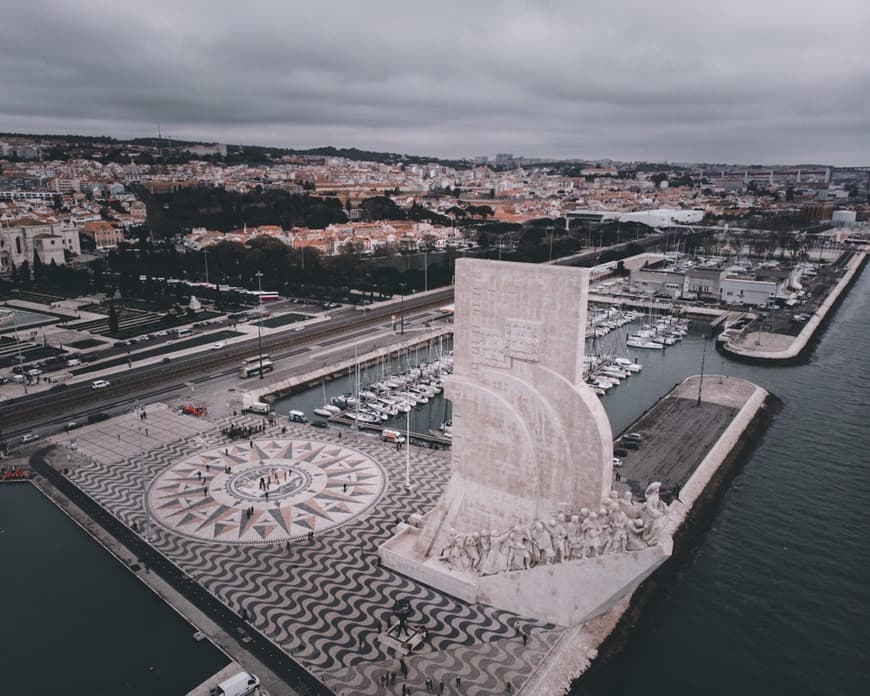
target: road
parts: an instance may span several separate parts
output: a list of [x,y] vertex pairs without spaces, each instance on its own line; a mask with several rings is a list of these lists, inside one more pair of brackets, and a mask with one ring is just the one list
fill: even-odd
[[[177,397],[193,385],[221,376],[236,375],[241,358],[258,355],[258,338],[230,345],[219,351],[207,350],[178,358],[167,364],[159,364],[121,370],[106,377],[112,383],[109,389],[93,390],[89,382],[57,386],[47,391],[7,401],[0,406],[0,438],[14,443],[18,434],[37,428],[54,432],[69,421],[86,422],[88,414],[103,412],[119,412],[129,408],[135,401]],[[300,331],[293,328],[262,338],[262,351],[280,358],[294,355],[361,337],[364,330],[387,326],[399,308],[395,303],[383,303],[364,310],[346,309],[335,313],[330,320],[309,326]],[[430,311],[452,301],[453,287],[404,298],[406,329],[416,315]]]

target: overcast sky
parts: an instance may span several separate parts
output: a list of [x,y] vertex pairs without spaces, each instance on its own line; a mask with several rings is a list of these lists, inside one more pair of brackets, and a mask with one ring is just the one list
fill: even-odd
[[824,162],[845,165],[870,165],[870,0],[569,0],[557,2],[419,1],[155,0],[145,2],[86,0],[4,0],[0,17],[0,131],[106,134],[121,137],[156,135],[158,125],[172,137],[295,147],[331,145],[444,156],[471,156],[505,151],[530,156],[756,163]]

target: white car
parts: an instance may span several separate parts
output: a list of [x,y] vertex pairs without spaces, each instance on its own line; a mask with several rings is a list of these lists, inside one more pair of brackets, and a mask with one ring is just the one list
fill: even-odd
[[92,383],[91,388],[94,390],[106,388],[110,386],[110,382],[106,380],[97,380]]
[[612,466],[617,468],[622,466],[623,462],[620,458],[613,457],[612,460]]
[[211,349],[214,350],[219,350],[225,347],[226,345],[225,341],[222,341],[212,344]]

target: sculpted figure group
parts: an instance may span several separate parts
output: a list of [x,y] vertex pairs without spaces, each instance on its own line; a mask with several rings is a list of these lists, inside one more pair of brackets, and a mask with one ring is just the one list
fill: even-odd
[[460,534],[452,529],[447,543],[440,555],[440,559],[455,570],[470,571],[483,575],[527,569],[537,565],[549,564],[638,550],[658,544],[668,515],[668,507],[660,498],[660,483],[654,482],[647,487],[643,503],[635,502],[628,490],[621,496],[614,490],[598,511],[589,511],[586,507],[571,515],[561,513],[547,521],[537,520],[530,524],[517,524],[505,530],[486,530],[469,534]]

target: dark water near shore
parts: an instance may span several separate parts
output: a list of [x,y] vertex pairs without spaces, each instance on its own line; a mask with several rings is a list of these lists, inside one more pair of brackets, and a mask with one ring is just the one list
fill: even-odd
[[147,696],[184,694],[227,664],[228,659],[208,641],[194,642],[192,635],[195,629],[156,596],[34,487],[23,485],[0,485],[0,599],[2,603],[0,633],[0,695],[25,695],[71,694],[77,696]]
[[[791,367],[751,367],[724,360],[708,346],[706,370],[744,377],[767,388],[782,399],[784,407],[725,494],[699,547],[641,618],[624,651],[589,684],[577,684],[571,694],[607,695],[652,693],[673,696],[756,694],[870,694],[870,441],[870,301],[870,274],[864,270],[833,318],[807,365]],[[683,376],[699,373],[703,339],[695,336],[660,355],[645,356],[642,377],[632,379],[608,393],[603,401],[617,432]]]

